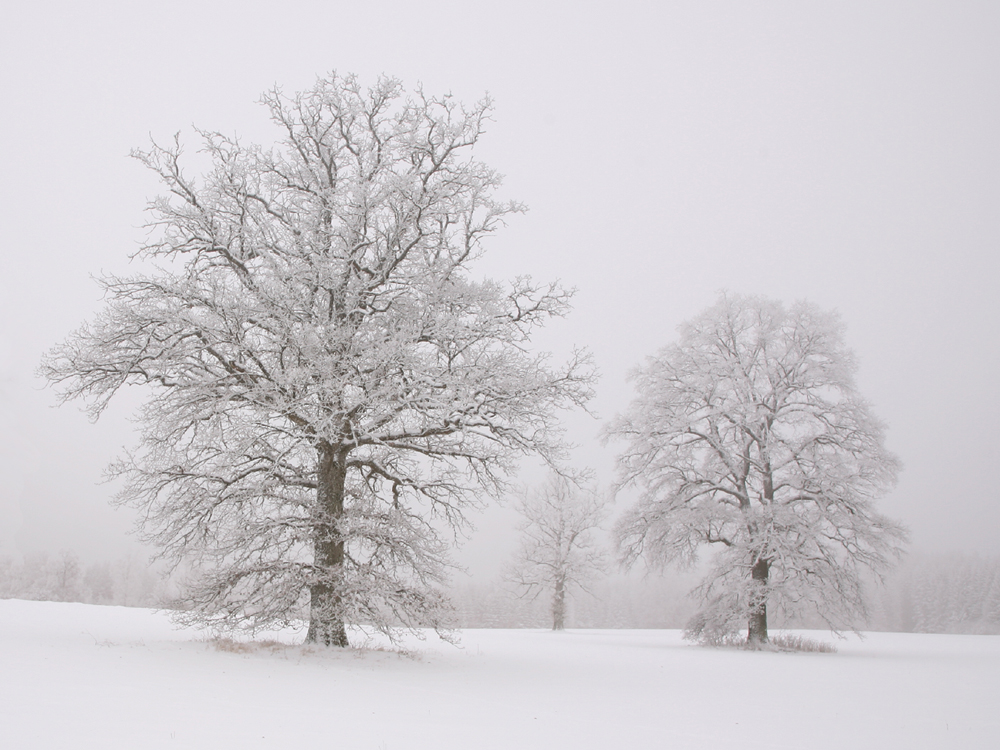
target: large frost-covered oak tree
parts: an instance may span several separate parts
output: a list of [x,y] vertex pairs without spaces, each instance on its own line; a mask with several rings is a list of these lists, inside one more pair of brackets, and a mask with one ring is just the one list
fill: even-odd
[[448,607],[440,587],[447,565],[444,530],[460,531],[470,506],[499,491],[518,456],[530,453],[561,461],[557,410],[587,401],[592,375],[585,352],[557,368],[527,347],[532,330],[568,309],[569,292],[521,278],[508,285],[472,279],[469,266],[482,252],[482,242],[521,206],[494,198],[500,177],[471,155],[491,110],[488,99],[468,109],[449,96],[406,95],[398,81],[384,78],[367,91],[352,77],[331,76],[290,99],[276,89],[262,98],[283,138],[273,150],[246,144],[219,133],[199,131],[212,169],[198,181],[183,172],[179,140],[134,154],[160,177],[170,193],[152,204],[154,238],[137,253],[159,269],[139,276],[102,278],[107,308],[46,357],[41,369],[66,399],[84,398],[96,418],[120,388],[134,383],[148,388],[140,448],[111,467],[124,481],[121,501],[139,508],[144,534],[193,574],[183,602],[188,618],[225,627],[262,627],[308,616],[308,641],[347,646],[346,623],[373,626],[391,634],[396,627],[445,626]]
[[853,383],[854,358],[844,344],[838,317],[801,302],[788,309],[773,300],[726,295],[714,306],[680,328],[680,339],[632,374],[639,394],[626,413],[613,422],[607,434],[628,444],[619,458],[621,484],[640,488],[639,500],[618,522],[616,532],[623,561],[628,565],[642,556],[655,565],[692,562],[703,545],[717,548],[712,567],[700,588],[706,604],[689,626],[689,634],[706,641],[717,640],[747,623],[748,644],[766,643],[768,606],[790,614],[813,611],[836,630],[853,626],[866,616],[862,571],[881,572],[897,555],[906,535],[901,527],[875,511],[872,503],[894,485],[899,464],[883,445],[883,430]]

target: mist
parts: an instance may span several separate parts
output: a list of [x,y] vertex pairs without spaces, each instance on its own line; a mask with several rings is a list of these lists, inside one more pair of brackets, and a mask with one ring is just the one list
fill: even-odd
[[[0,89],[3,93],[0,273],[0,555],[72,548],[84,556],[117,555],[134,547],[131,513],[108,506],[116,486],[100,483],[104,466],[135,439],[129,417],[143,395],[129,392],[93,425],[74,403],[62,407],[34,374],[40,357],[102,306],[94,274],[130,271],[129,256],[146,237],[144,206],[160,189],[128,152],[180,131],[195,164],[198,142],[191,124],[268,144],[277,136],[256,100],[275,83],[291,93],[328,71],[356,72],[366,85],[382,72],[468,102],[490,93],[497,111],[477,156],[507,176],[504,192],[531,207],[491,241],[479,270],[501,280],[524,274],[578,288],[572,314],[537,337],[535,344],[563,356],[574,346],[588,346],[601,373],[592,415],[567,415],[574,465],[592,469],[602,488],[613,483],[615,446],[601,443],[601,426],[635,397],[626,374],[675,337],[676,327],[715,301],[721,289],[838,309],[859,362],[858,386],[888,427],[888,444],[905,464],[899,484],[880,509],[910,527],[914,550],[997,554],[1000,500],[993,476],[998,457],[1000,274],[1000,82],[1000,10],[985,3],[701,4],[508,4],[490,9],[452,3],[368,5],[288,2],[278,11],[262,3],[178,3],[163,9],[114,2],[86,8],[69,2],[11,8],[0,33]],[[479,528],[459,556],[470,569],[491,576],[513,545],[511,512],[500,508],[474,518]],[[539,469],[526,465],[521,481],[540,481]]]

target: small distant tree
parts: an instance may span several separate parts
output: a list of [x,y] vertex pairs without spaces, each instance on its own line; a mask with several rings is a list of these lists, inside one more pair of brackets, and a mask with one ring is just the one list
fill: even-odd
[[642,495],[616,526],[622,561],[629,565],[642,556],[655,565],[692,562],[703,545],[718,549],[713,568],[699,588],[707,603],[688,628],[691,636],[710,641],[732,633],[745,622],[750,645],[766,643],[768,605],[790,614],[811,609],[837,630],[867,618],[861,572],[868,568],[879,575],[899,553],[905,530],[874,510],[874,502],[895,484],[899,463],[884,447],[882,427],[854,386],[855,359],[843,343],[840,319],[805,302],[786,309],[779,303],[755,297],[724,296],[717,304],[680,328],[680,339],[632,374],[639,394],[626,413],[611,423],[608,436],[627,442],[619,459],[621,487],[638,486]]
[[453,98],[405,93],[399,81],[384,77],[367,90],[353,77],[333,75],[291,98],[274,89],[262,99],[282,137],[276,147],[259,147],[216,132],[199,132],[212,169],[200,180],[185,174],[179,140],[134,154],[161,179],[169,195],[151,204],[153,239],[136,253],[158,270],[101,280],[108,306],[43,360],[42,371],[66,399],[85,399],[95,419],[124,385],[146,387],[141,449],[113,465],[112,474],[125,480],[121,501],[140,509],[146,537],[170,560],[195,571],[184,593],[184,616],[220,627],[258,628],[308,618],[308,641],[346,647],[348,623],[368,625],[392,634],[397,626],[446,628],[449,608],[441,590],[448,557],[442,528],[462,529],[469,506],[504,491],[506,474],[524,453],[560,461],[559,409],[587,401],[592,375],[585,353],[557,367],[527,345],[536,328],[568,311],[569,291],[521,277],[508,285],[474,278],[471,268],[485,242],[521,205],[495,198],[501,177],[472,156],[492,110],[488,99],[467,108]]
[[78,557],[75,552],[63,550],[54,564],[55,598],[59,601],[80,601],[82,597],[81,584],[82,568]]
[[97,604],[110,604],[114,602],[114,582],[111,572],[111,565],[107,562],[94,563],[87,567],[84,576],[84,580],[89,602]]
[[588,586],[605,568],[605,555],[594,536],[607,514],[605,503],[596,493],[582,488],[562,476],[552,475],[542,487],[526,493],[517,507],[523,519],[519,527],[522,533],[520,546],[505,577],[530,596],[536,597],[543,591],[551,592],[553,630],[565,629],[566,601],[569,590],[574,586],[588,591]]

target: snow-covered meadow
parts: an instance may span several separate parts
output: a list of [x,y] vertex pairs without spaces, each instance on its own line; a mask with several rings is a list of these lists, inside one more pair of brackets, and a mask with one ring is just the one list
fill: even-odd
[[[148,610],[78,604],[2,600],[0,610],[0,748],[332,748],[386,750],[469,748],[810,748],[971,748],[995,746],[1000,738],[1000,637],[877,633],[836,642],[838,653],[758,653],[694,647],[669,630],[582,630],[559,633],[537,630],[466,630],[457,648],[435,638],[407,640],[405,653],[374,648],[344,651],[268,643],[245,647],[174,628],[165,614]],[[292,642],[298,635],[284,632],[279,639]]]

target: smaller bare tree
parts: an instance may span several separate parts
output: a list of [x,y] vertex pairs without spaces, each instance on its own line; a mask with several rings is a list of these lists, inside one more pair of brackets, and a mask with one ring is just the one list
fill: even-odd
[[521,588],[525,594],[534,598],[544,591],[552,591],[553,630],[564,630],[567,590],[574,585],[586,591],[589,583],[605,570],[605,555],[593,536],[606,516],[606,502],[594,492],[580,487],[564,477],[553,475],[542,487],[525,493],[517,508],[523,519],[519,527],[522,533],[521,545],[505,575],[505,579]]

